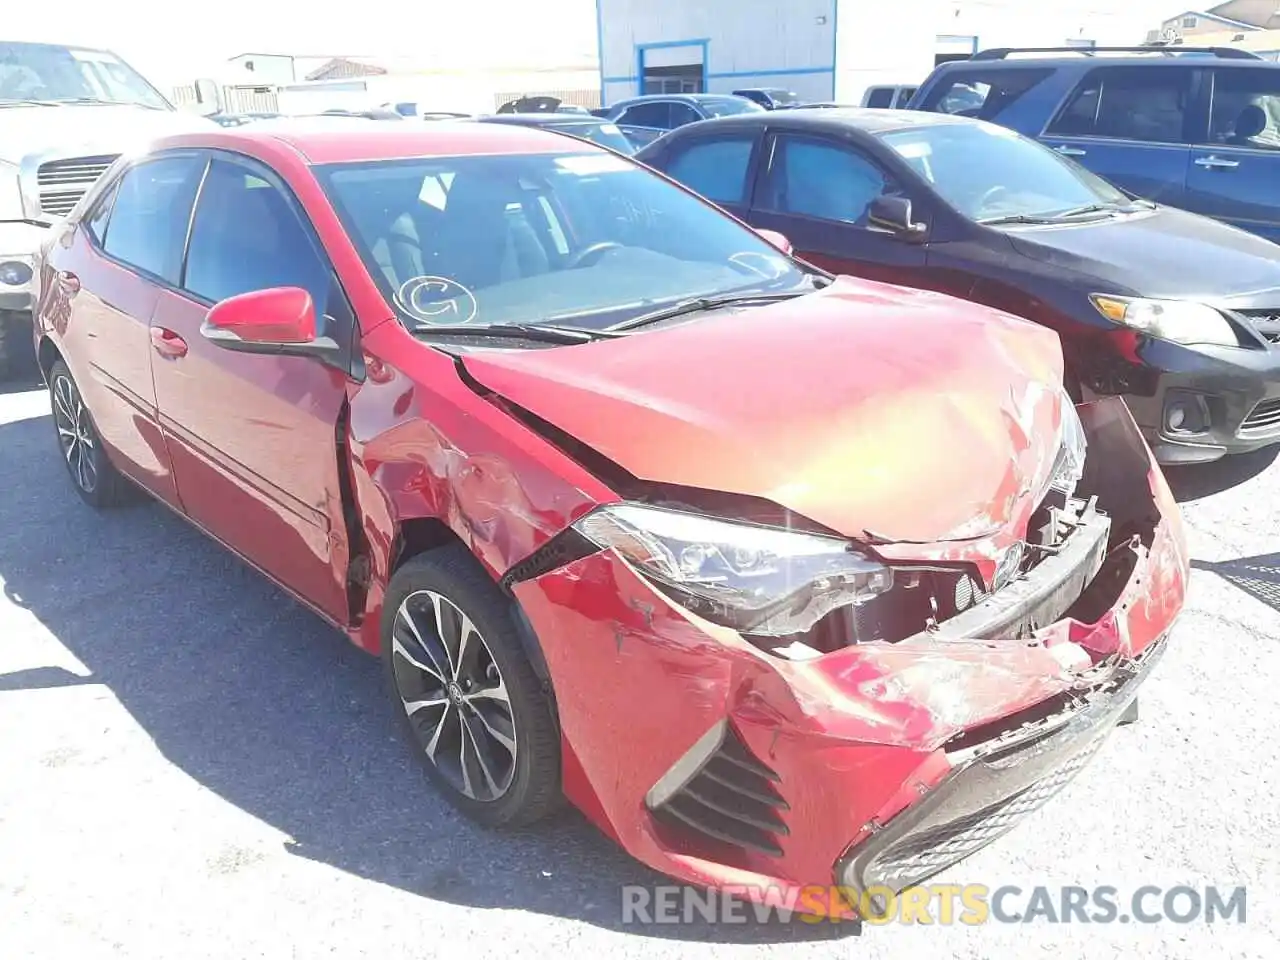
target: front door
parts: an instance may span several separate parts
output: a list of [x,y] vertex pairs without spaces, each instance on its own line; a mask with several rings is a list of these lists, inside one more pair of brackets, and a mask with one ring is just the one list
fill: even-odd
[[902,188],[883,167],[854,146],[831,139],[780,133],[767,145],[748,220],[753,226],[774,230],[788,237],[797,256],[827,271],[912,286],[927,286],[925,245],[909,243],[869,227],[868,214],[872,201],[880,196],[901,192]]
[[314,359],[255,355],[227,351],[202,338],[199,330],[212,304],[236,294],[275,287],[296,286],[312,292],[321,331],[349,343],[353,318],[317,239],[291,192],[273,174],[247,160],[214,154],[197,199],[180,290],[164,291],[152,319],[155,347],[152,364],[161,426],[168,440],[178,490],[189,517],[333,619],[344,623],[348,616],[345,588],[348,551],[344,529],[336,438],[347,389],[347,375]]
[[1211,107],[1207,136],[1197,139],[1191,153],[1185,207],[1195,212],[1214,217],[1280,242],[1280,67],[1258,68],[1213,69]]
[[1043,133],[1042,142],[1123,189],[1146,199],[1175,206],[1184,205],[1191,140],[1199,113],[1196,100],[1197,72],[1185,63],[1162,64],[1154,62],[1143,67],[1102,67],[1090,71]]

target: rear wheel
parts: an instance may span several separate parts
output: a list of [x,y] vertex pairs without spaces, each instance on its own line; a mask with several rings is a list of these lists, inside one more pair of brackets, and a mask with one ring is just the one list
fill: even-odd
[[60,359],[51,366],[48,377],[52,412],[60,449],[69,474],[78,494],[88,504],[98,509],[116,507],[128,501],[133,491],[129,483],[110,463],[98,435],[90,413],[68,368]]
[[458,810],[488,827],[526,826],[554,811],[560,805],[560,740],[552,701],[526,655],[512,615],[511,600],[501,592],[464,546],[452,545],[423,553],[405,563],[392,578],[384,604],[381,638],[385,668],[392,698],[406,733],[432,782]]

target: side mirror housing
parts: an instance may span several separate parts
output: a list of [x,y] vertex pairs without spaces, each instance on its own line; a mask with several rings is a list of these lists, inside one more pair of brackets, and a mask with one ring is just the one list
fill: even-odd
[[223,112],[223,105],[220,86],[214,80],[206,78],[196,80],[194,84],[196,100],[200,113],[207,116]]
[[779,232],[763,228],[756,228],[755,232],[763,239],[770,244],[789,256],[793,254],[793,246],[790,240],[786,236]]
[[868,212],[868,221],[871,227],[911,240],[922,240],[928,231],[927,224],[914,220],[912,200],[899,196],[880,196],[873,200]]
[[317,336],[315,307],[310,294],[301,288],[282,287],[254,291],[227,298],[214,305],[201,327],[201,334],[205,339],[221,348],[237,352],[287,356],[313,357],[325,360],[337,360],[342,352],[341,346],[329,336]]

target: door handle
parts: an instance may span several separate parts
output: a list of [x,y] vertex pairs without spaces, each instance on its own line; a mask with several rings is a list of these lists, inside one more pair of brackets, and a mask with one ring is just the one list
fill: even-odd
[[185,356],[188,352],[188,345],[182,337],[173,331],[159,327],[151,327],[150,332],[152,344],[157,353],[169,359],[177,359]]
[[1212,169],[1231,169],[1239,167],[1239,161],[1220,158],[1215,156],[1209,156],[1196,159],[1195,164],[1202,167]]
[[1061,145],[1053,149],[1061,155],[1074,157],[1085,156],[1088,151],[1067,145]]

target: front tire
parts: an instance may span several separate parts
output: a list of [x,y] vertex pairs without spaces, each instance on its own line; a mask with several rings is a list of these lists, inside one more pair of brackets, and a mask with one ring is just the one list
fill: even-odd
[[392,700],[405,732],[429,778],[452,805],[473,820],[489,827],[517,827],[532,823],[555,811],[562,800],[560,739],[552,701],[526,655],[512,615],[511,603],[463,545],[458,544],[432,550],[410,559],[393,575],[384,604],[381,627],[383,660]]
[[69,370],[63,361],[58,360],[50,368],[48,379],[52,412],[60,449],[71,480],[80,498],[96,509],[106,509],[120,506],[129,501],[132,490],[128,482],[110,463],[89,411]]

